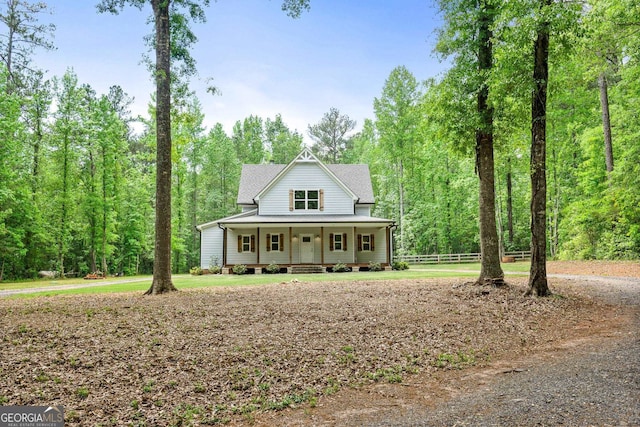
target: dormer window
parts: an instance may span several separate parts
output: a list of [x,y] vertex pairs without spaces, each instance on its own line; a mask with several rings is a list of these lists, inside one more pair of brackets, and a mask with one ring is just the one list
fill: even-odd
[[323,190],[290,190],[290,211],[323,210]]

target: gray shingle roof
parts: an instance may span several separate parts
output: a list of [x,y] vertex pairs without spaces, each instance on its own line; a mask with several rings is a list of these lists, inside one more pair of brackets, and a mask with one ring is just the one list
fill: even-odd
[[[242,169],[237,200],[237,204],[254,204],[253,199],[288,165],[280,164],[262,164],[258,165],[250,164],[244,164]],[[359,203],[366,204],[374,204],[374,198],[368,165],[362,164],[351,165],[347,164],[326,164],[325,166],[345,185],[359,198]]]
[[359,197],[359,203],[368,204],[373,204],[375,200],[372,187],[368,165],[364,164],[357,164],[353,165],[345,164],[327,164],[327,168],[333,172],[351,191]]
[[253,199],[287,166],[282,164],[262,164],[258,165],[252,164],[244,164],[242,168],[237,199],[237,204],[254,204]]

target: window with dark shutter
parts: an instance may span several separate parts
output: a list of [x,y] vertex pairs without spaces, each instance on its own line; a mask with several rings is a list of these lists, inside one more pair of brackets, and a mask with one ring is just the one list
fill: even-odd
[[[290,210],[323,210],[323,205],[322,207],[323,202],[321,198],[323,193],[322,190],[294,190],[290,193]],[[292,203],[294,207],[291,207]]]
[[284,251],[284,234],[266,234],[266,249],[268,252],[275,251]]
[[373,235],[371,234],[361,234],[363,235],[358,235],[358,251],[373,251]]
[[238,235],[238,244],[237,248],[239,253],[248,252],[255,252],[255,235]]
[[345,251],[347,250],[346,241],[346,233],[342,234],[330,234],[330,250],[335,251]]

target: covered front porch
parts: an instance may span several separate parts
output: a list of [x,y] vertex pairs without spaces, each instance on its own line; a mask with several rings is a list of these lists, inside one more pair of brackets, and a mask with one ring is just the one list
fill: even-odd
[[257,273],[262,273],[270,265],[277,265],[285,272],[317,272],[332,271],[336,264],[345,265],[352,271],[368,269],[372,262],[384,267],[390,266],[392,258],[391,241],[392,225],[388,223],[379,223],[367,221],[362,223],[310,224],[226,224],[221,227],[223,231],[223,255],[221,265],[224,271],[230,271],[236,265],[243,265]]

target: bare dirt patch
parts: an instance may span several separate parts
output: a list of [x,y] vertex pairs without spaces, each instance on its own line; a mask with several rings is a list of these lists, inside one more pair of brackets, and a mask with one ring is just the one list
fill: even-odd
[[[439,384],[434,390],[445,390],[449,380],[469,368],[486,366],[507,357],[513,358],[577,338],[601,333],[624,321],[624,312],[585,296],[577,286],[566,285],[560,297],[540,299],[523,297],[525,279],[513,281],[507,289],[483,288],[448,280],[429,280],[311,283],[283,283],[257,287],[192,290],[159,297],[144,297],[134,294],[40,298],[29,300],[0,300],[1,335],[0,344],[0,402],[4,405],[64,405],[67,425],[204,425],[222,423],[286,423],[304,422],[331,400],[365,411],[377,403],[372,396],[398,393],[398,387],[412,393],[410,384],[427,381]],[[289,412],[294,407],[307,408],[302,411]]]
[[547,267],[548,273],[555,274],[593,275],[598,276],[629,277],[640,278],[640,262],[636,261],[551,261],[547,263]]

